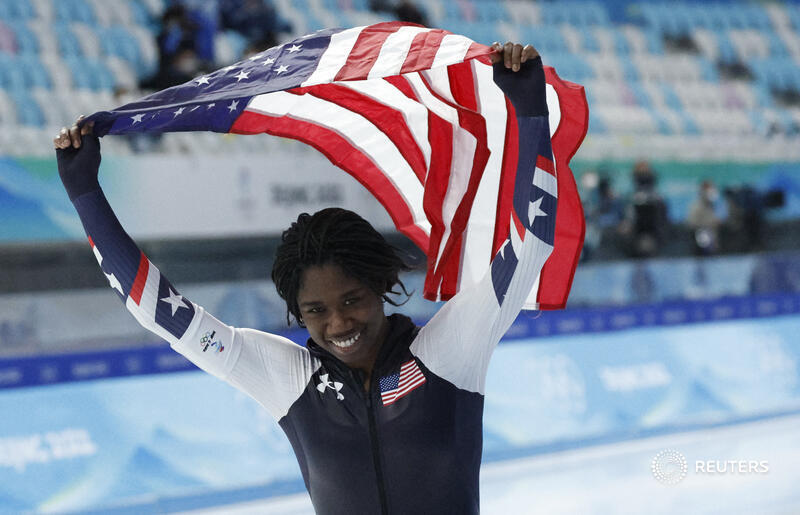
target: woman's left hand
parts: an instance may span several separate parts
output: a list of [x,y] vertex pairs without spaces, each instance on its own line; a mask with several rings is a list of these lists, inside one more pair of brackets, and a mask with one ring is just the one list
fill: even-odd
[[490,47],[495,51],[489,56],[493,64],[503,61],[505,67],[514,71],[519,71],[522,62],[523,63],[540,55],[532,45],[522,45],[518,43],[507,42],[503,45],[496,42]]

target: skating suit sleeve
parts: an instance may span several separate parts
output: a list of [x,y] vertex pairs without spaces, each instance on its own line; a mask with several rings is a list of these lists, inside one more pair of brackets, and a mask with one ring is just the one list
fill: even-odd
[[483,394],[487,369],[492,352],[520,311],[537,281],[542,268],[552,249],[555,227],[557,189],[554,176],[546,170],[545,162],[552,161],[545,90],[545,79],[540,57],[525,64],[517,76],[495,64],[494,79],[514,105],[518,130],[518,165],[514,184],[512,222],[506,240],[492,260],[482,280],[462,290],[449,300],[421,330],[411,346],[412,352],[434,373],[462,389]]
[[305,349],[280,336],[253,330],[235,328],[223,323],[182,295],[150,261],[123,229],[101,190],[97,189],[73,199],[96,259],[112,288],[141,325],[169,342],[172,347],[200,368],[229,383],[248,394],[262,405],[278,420],[285,415],[291,405],[302,393],[309,379],[319,365]]

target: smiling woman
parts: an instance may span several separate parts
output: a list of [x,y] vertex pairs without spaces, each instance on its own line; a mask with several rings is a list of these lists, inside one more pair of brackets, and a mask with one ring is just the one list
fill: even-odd
[[[513,222],[508,233],[502,234],[501,249],[486,267],[484,280],[462,289],[422,328],[403,315],[384,315],[384,301],[397,305],[394,295],[409,295],[397,274],[408,267],[379,233],[356,213],[333,207],[312,215],[302,214],[283,235],[271,275],[289,313],[310,332],[306,348],[274,334],[229,326],[178,293],[124,231],[103,194],[97,178],[100,161],[99,141],[88,123],[63,129],[55,139],[60,176],[87,232],[93,252],[110,284],[139,322],[169,342],[172,347],[200,367],[253,397],[274,417],[291,442],[316,512],[330,514],[377,513],[478,513],[485,379],[492,352],[523,306],[550,251],[555,217],[529,207],[540,206],[547,191],[539,187],[547,172],[530,165],[520,166],[514,184]],[[508,43],[494,46],[494,79],[516,109],[520,145],[512,147],[520,160],[552,159],[545,96],[545,78],[541,61],[533,47]]]

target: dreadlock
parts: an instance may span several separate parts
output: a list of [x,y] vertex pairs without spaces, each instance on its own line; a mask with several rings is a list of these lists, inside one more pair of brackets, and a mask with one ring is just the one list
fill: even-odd
[[[277,249],[271,276],[279,294],[287,304],[287,323],[291,325],[290,314],[304,327],[300,313],[297,298],[303,273],[309,267],[333,264],[340,266],[346,274],[361,281],[386,302],[396,306],[406,303],[410,294],[398,276],[400,271],[411,270],[410,266],[398,256],[397,249],[391,245],[364,219],[354,212],[340,208],[326,208],[311,215],[303,212],[282,235],[282,241]],[[391,294],[398,295],[402,293],[407,297],[400,303],[387,296]],[[395,291],[395,286],[399,286],[400,291]]]

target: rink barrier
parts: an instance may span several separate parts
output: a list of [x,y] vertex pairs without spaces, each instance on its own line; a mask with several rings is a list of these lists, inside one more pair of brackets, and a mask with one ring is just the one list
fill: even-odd
[[[780,316],[800,313],[800,293],[785,293],[721,298],[712,300],[678,301],[655,304],[602,308],[567,309],[562,311],[524,312],[516,319],[501,343],[521,339],[616,331],[628,329]],[[0,390],[5,389],[118,377],[198,370],[193,364],[164,344],[98,351],[26,356],[0,359]],[[308,336],[306,330],[294,329],[279,333],[302,345]],[[425,320],[416,320],[419,325]]]

